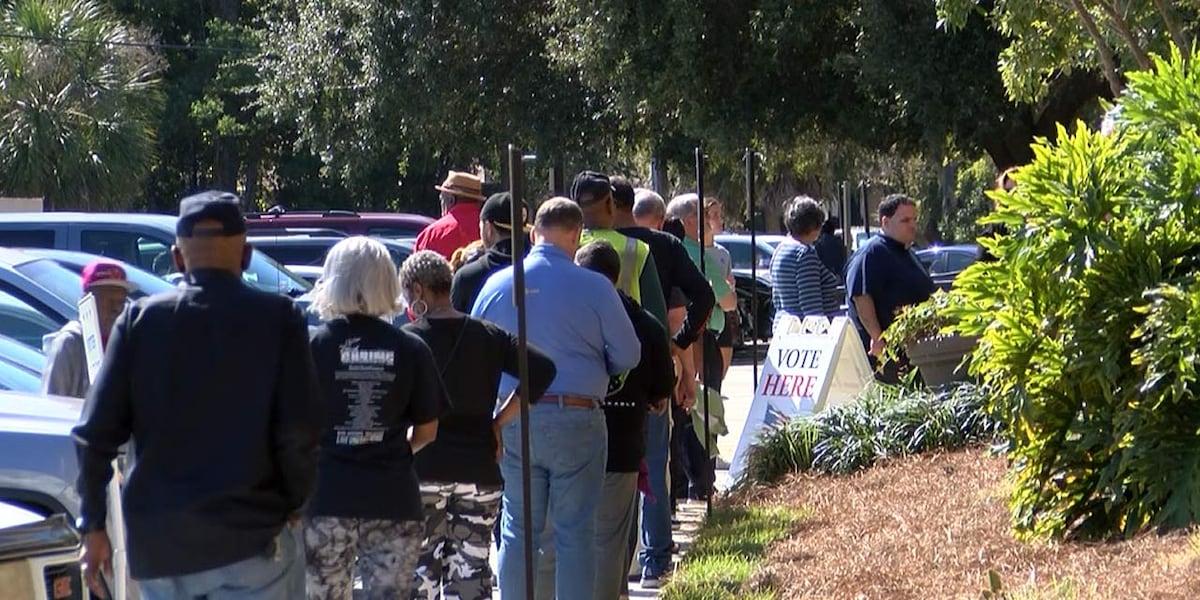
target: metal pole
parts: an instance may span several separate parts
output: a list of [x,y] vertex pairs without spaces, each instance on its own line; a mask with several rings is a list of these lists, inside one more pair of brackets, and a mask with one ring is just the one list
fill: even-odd
[[561,157],[557,157],[550,161],[549,174],[549,182],[550,190],[554,196],[559,196],[563,194],[564,184],[564,172],[563,161]]
[[[535,574],[533,529],[531,499],[530,434],[530,409],[528,365],[525,278],[523,262],[525,240],[523,236],[515,233],[512,237],[514,274],[513,278],[514,296],[517,314],[518,358],[521,434],[520,438],[522,463],[521,482],[523,499],[524,539],[524,560],[527,600],[534,600]],[[524,175],[523,154],[510,143],[508,147],[508,169],[510,185],[512,215],[511,220],[515,228],[524,221]]]
[[[852,227],[853,223],[849,198],[843,194],[838,194],[839,210],[841,217],[841,225],[845,255],[847,258],[854,252]],[[844,273],[837,274],[844,285]]]
[[868,190],[869,186],[866,180],[861,180],[859,188],[861,197],[861,204],[863,213],[864,225],[864,231],[869,239],[871,229],[871,218],[869,209]]
[[761,336],[758,329],[759,313],[757,271],[758,259],[756,209],[754,193],[755,157],[753,149],[745,148],[745,181],[746,199],[751,227],[751,244],[752,260],[751,264],[752,278],[751,306],[752,356],[752,380],[757,387],[758,380],[758,343]]
[[[697,194],[699,198],[698,207],[699,267],[702,273],[706,273],[705,266],[706,249],[705,244],[705,226],[706,214],[704,198],[704,156],[701,147],[696,147],[695,152],[695,163]],[[708,394],[709,390],[708,373],[705,373],[709,349],[706,339],[701,339],[701,356],[702,362],[700,369],[703,374],[702,383],[704,430],[704,446],[706,454],[705,465],[706,473],[711,460],[711,442],[709,418],[710,407]],[[712,510],[712,498],[714,481],[706,490],[706,515],[711,516]],[[714,310],[722,310],[718,305]]]

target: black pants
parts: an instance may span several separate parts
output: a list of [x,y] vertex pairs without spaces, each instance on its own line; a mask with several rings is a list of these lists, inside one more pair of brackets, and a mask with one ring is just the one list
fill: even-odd
[[[675,422],[673,430],[672,451],[673,457],[678,457],[679,466],[688,483],[686,487],[682,485],[684,479],[675,477],[675,469],[672,470],[673,478],[672,493],[675,498],[705,499],[710,492],[715,482],[715,460],[710,457],[703,444],[704,430],[695,431],[692,415],[677,409],[673,415]],[[700,367],[703,379],[711,390],[720,394],[724,367],[716,332],[706,331],[702,338],[705,348],[703,363]],[[692,410],[699,411],[703,414],[704,398],[699,396]]]

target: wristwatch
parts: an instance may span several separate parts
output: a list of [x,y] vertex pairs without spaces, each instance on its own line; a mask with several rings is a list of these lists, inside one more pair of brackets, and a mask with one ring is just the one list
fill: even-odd
[[103,521],[88,521],[81,517],[80,517],[76,520],[75,527],[80,533],[85,534],[105,530],[105,525]]

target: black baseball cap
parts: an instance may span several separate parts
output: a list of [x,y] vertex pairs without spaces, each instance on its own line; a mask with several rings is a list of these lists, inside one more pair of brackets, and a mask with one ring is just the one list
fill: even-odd
[[[490,195],[482,206],[480,212],[480,220],[491,223],[499,229],[512,230],[512,197],[510,192],[501,192]],[[525,220],[522,227],[528,231],[528,211],[522,205],[522,214]]]
[[179,215],[176,226],[176,236],[185,238],[194,237],[196,224],[205,221],[214,221],[222,225],[219,230],[203,229],[200,235],[204,237],[231,236],[245,233],[247,231],[244,217],[240,207],[240,200],[235,194],[217,191],[207,191],[181,199]]
[[612,194],[613,190],[609,177],[605,174],[594,171],[583,171],[575,177],[570,190],[571,199],[582,206],[600,200]]

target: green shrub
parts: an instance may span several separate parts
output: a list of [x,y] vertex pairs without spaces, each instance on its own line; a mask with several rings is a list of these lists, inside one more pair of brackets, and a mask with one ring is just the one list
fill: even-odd
[[791,472],[806,471],[835,474],[850,473],[870,466],[880,459],[918,453],[941,448],[953,448],[994,440],[997,422],[984,413],[988,395],[983,388],[970,384],[960,384],[940,393],[897,386],[873,384],[857,401],[830,409],[812,417],[795,419],[763,431],[749,453],[745,483],[770,483]]
[[1073,136],[1060,129],[1058,142],[1038,144],[1034,162],[1016,173],[1017,189],[995,196],[1001,207],[984,221],[1005,224],[1012,234],[983,242],[999,260],[973,265],[956,281],[952,306],[959,333],[981,337],[971,368],[995,392],[990,410],[1002,420],[1010,440],[1015,489],[1011,501],[1015,528],[1023,534],[1092,538],[1130,535],[1152,526],[1179,527],[1200,521],[1200,412],[1196,364],[1200,338],[1200,288],[1195,284],[1200,255],[1200,89],[1199,56],[1186,63],[1178,54],[1169,61],[1157,60],[1154,73],[1131,73],[1115,134],[1105,137],[1081,125]]

